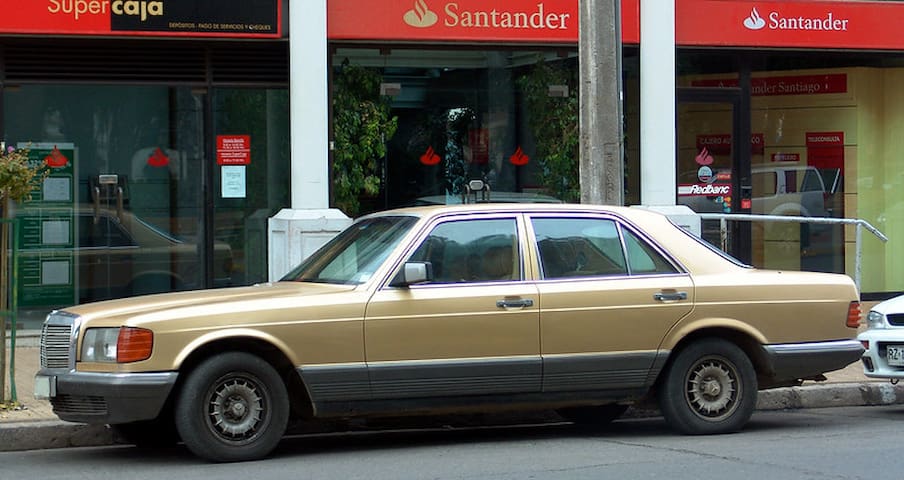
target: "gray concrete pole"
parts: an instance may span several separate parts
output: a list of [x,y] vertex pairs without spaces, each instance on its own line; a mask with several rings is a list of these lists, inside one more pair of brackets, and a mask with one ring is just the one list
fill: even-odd
[[620,0],[580,0],[579,10],[580,116],[580,144],[579,149],[581,202],[592,204],[624,205],[624,159],[623,150],[622,69]]

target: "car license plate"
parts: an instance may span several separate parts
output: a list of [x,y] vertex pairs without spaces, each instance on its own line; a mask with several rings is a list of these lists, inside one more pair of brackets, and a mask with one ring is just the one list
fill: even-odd
[[904,366],[904,345],[887,345],[887,361],[890,366]]
[[56,394],[56,376],[35,375],[34,393],[34,397],[38,399],[48,399],[54,397]]

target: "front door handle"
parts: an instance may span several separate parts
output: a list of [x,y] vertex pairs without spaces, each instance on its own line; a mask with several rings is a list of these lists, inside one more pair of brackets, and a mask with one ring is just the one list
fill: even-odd
[[654,300],[663,302],[670,301],[678,301],[687,299],[687,292],[677,292],[673,291],[671,292],[658,292],[653,295]]
[[496,302],[497,307],[502,308],[520,308],[529,307],[533,306],[533,299],[503,299]]

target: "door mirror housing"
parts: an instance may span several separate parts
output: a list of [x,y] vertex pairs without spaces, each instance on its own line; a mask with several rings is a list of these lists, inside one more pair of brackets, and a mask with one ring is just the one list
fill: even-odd
[[406,262],[391,284],[391,286],[398,287],[406,287],[417,284],[426,283],[433,281],[433,271],[431,262],[414,261]]

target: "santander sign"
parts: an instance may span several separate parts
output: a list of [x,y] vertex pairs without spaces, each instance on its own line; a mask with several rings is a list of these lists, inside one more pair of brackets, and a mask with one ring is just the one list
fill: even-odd
[[753,7],[749,16],[744,19],[742,23],[748,30],[760,30],[765,28],[769,30],[804,31],[848,31],[849,19],[837,18],[832,11],[816,16],[785,16],[777,11],[770,11],[765,18],[761,16],[756,7]]
[[457,2],[453,1],[447,2],[440,7],[441,16],[431,9],[425,0],[415,0],[414,7],[403,15],[404,22],[412,27],[421,28],[431,27],[439,23],[448,28],[487,29],[565,30],[569,29],[573,21],[571,13],[550,11],[543,2],[539,2],[528,8],[506,9],[497,8],[469,9],[464,8]]

